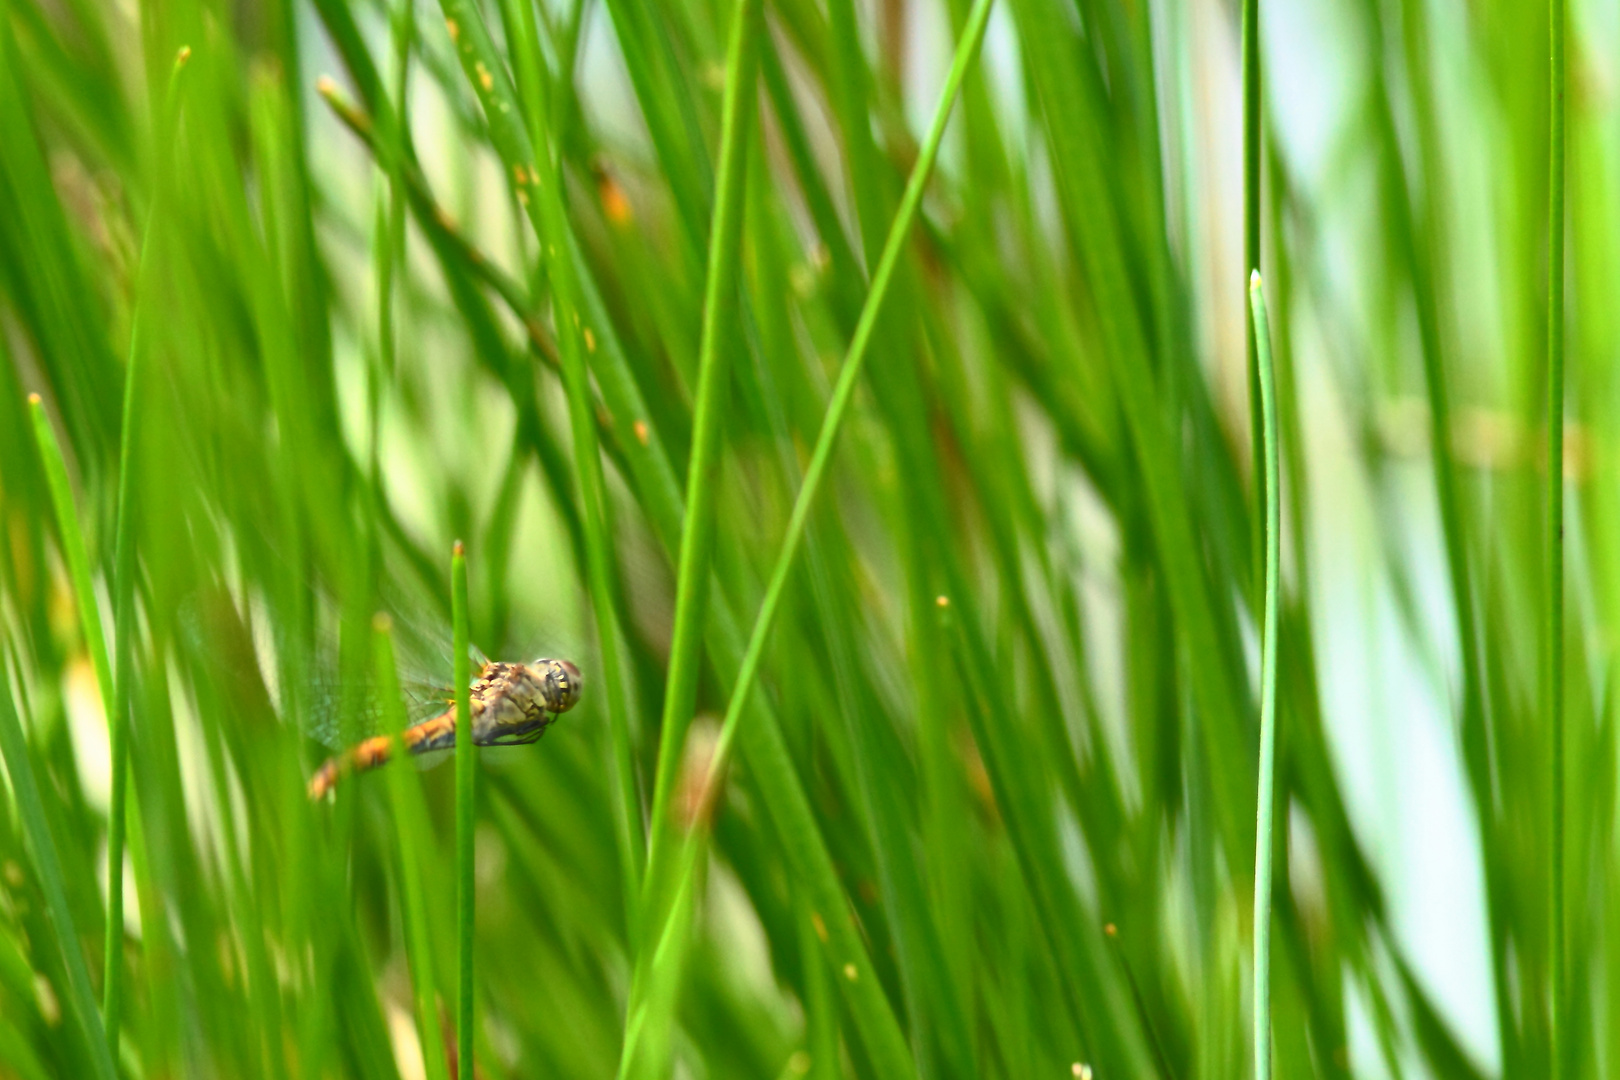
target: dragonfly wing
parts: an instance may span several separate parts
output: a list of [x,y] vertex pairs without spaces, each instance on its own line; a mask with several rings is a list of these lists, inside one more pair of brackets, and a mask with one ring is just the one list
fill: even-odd
[[441,714],[454,705],[454,692],[449,684],[431,680],[410,678],[401,680],[401,692],[404,699],[409,723],[416,724]]

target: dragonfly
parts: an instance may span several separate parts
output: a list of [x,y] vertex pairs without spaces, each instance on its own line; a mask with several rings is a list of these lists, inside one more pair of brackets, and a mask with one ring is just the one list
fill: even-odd
[[[539,658],[529,663],[485,662],[469,689],[472,739],[476,746],[528,745],[538,741],[557,718],[577,704],[584,684],[578,666],[566,659]],[[312,801],[326,797],[343,777],[387,764],[396,748],[394,736],[378,735],[363,740],[327,760],[311,777],[307,790]],[[399,741],[410,755],[421,755],[455,747],[455,708],[452,702],[449,708],[400,732]]]

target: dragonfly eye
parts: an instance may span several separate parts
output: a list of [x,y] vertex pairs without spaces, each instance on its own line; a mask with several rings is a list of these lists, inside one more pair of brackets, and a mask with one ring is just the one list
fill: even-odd
[[576,665],[566,660],[540,659],[533,666],[545,672],[545,677],[549,707],[554,712],[561,713],[571,708],[578,702],[582,687],[582,676]]

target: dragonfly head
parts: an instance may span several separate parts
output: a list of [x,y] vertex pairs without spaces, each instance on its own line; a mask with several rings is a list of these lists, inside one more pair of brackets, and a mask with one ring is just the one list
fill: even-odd
[[530,666],[543,685],[547,710],[554,713],[566,712],[578,702],[582,688],[582,676],[576,665],[567,660],[541,658],[534,661]]

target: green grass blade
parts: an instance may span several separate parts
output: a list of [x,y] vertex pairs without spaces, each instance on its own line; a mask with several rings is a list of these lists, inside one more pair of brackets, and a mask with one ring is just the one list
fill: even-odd
[[[29,397],[36,442],[45,471],[80,616],[82,631],[95,671],[108,724],[112,768],[109,813],[109,866],[104,987],[106,996],[105,1032],[109,1040],[115,1039],[122,995],[123,887],[123,849],[128,756],[121,703],[127,712],[127,697],[121,701],[114,684],[85,542],[78,520],[65,461],[40,397],[35,393]],[[122,542],[128,588],[133,589],[133,558],[127,515],[120,514]],[[132,390],[126,392],[126,414],[133,410]],[[133,368],[126,378],[133,389]],[[125,439],[131,436],[127,414]],[[132,339],[132,355],[139,345]]]
[[775,615],[802,541],[809,514],[827,468],[892,279],[929,178],[960,84],[981,43],[993,0],[976,0],[940,95],[934,116],[889,232],[864,305],[830,401],[783,538],[760,609],[751,632],[715,750],[711,773],[711,785],[720,777],[730,755],[739,724],[761,664]]
[[32,393],[29,398],[36,442],[44,468],[78,608],[82,632],[94,669],[104,708],[109,719],[115,715],[113,682],[100,611],[96,598],[90,561],[74,503],[72,489],[62,452],[40,396]]
[[[1259,272],[1261,257],[1261,241],[1262,55],[1258,0],[1242,0],[1241,38],[1243,145],[1243,205],[1244,271]],[[1250,414],[1251,452],[1253,456],[1253,489],[1258,499],[1263,486],[1263,456],[1259,449],[1262,437],[1262,410],[1257,379],[1256,343],[1246,295],[1244,299]],[[1259,584],[1263,576],[1263,539],[1257,535],[1253,543],[1254,579]]]
[[757,99],[756,80],[763,5],[760,0],[738,0],[733,13],[728,47],[719,168],[706,278],[691,452],[677,568],[675,609],[652,803],[652,815],[641,925],[659,927],[657,934],[637,933],[640,944],[633,973],[619,1073],[622,1078],[634,1067],[659,1068],[658,1063],[642,1058],[639,1035],[650,978],[658,957],[648,946],[671,938],[666,919],[677,917],[684,906],[659,893],[673,829],[671,798],[695,704],[709,594],[720,457],[737,325],[736,312],[748,162]]
[[[868,345],[932,169],[960,84],[977,53],[987,22],[992,0],[978,0],[957,48],[932,121],[886,241],[806,472],[736,679],[710,765],[709,777],[696,819],[703,822],[730,757],[741,720],[761,664],[770,630],[803,536],[805,528],[863,364]],[[683,876],[674,887],[683,893],[691,887],[684,875],[696,872],[697,858],[683,858]],[[687,844],[696,843],[696,831],[688,836]],[[661,838],[656,827],[653,834],[655,846]]]
[[1272,363],[1270,334],[1260,274],[1256,269],[1249,277],[1249,295],[1262,407],[1262,449],[1264,464],[1264,591],[1260,689],[1260,746],[1255,867],[1253,972],[1254,982],[1254,1052],[1256,1080],[1269,1080],[1271,1071],[1271,909],[1273,874],[1277,707],[1277,669],[1281,516],[1279,449],[1275,375]]
[[46,900],[50,924],[68,976],[68,1002],[83,1040],[82,1050],[101,1080],[115,1080],[117,1074],[94,999],[87,966],[81,951],[64,888],[62,871],[13,699],[11,685],[4,664],[0,662],[0,743],[27,839]]
[[[141,410],[138,398],[143,347],[138,299],[131,329],[123,402],[114,550],[115,674],[114,708],[109,717],[111,774],[108,834],[108,919],[105,938],[104,1018],[109,1044],[117,1052],[123,1007],[123,865],[126,830],[128,763],[135,635],[134,602],[136,567],[134,544],[134,512],[135,454]],[[181,77],[192,50],[183,46],[176,55],[164,100],[163,131],[174,131]],[[167,169],[161,169],[142,242],[138,277],[148,262],[153,233],[167,188]]]
[[737,287],[748,156],[747,145],[753,129],[762,3],[758,0],[737,0],[728,53],[719,173],[707,271],[692,445],[676,585],[676,603],[654,789],[648,880],[655,885],[668,830],[667,810],[695,700],[709,590],[721,443],[735,342]]
[[1550,1001],[1550,1077],[1560,1080],[1565,1076],[1569,1024],[1566,976],[1565,846],[1564,587],[1564,421],[1565,315],[1564,288],[1565,163],[1566,23],[1565,0],[1549,0],[1551,57],[1550,87],[1547,350],[1546,556],[1544,689],[1551,769],[1549,981]]
[[[477,773],[470,704],[470,647],[468,625],[468,592],[466,555],[461,541],[455,543],[452,558],[452,600],[456,725],[455,761],[456,783],[456,868],[458,977],[456,1065],[460,1074],[472,1075],[474,1070],[473,1045],[476,986],[474,979],[475,880],[474,841]],[[436,1022],[436,1018],[427,1018],[423,1022]]]
[[[416,1002],[418,1035],[421,1044],[425,1074],[431,1080],[448,1080],[449,1070],[439,1022],[437,986],[429,932],[430,924],[421,860],[421,848],[427,835],[427,820],[415,771],[402,742],[396,738],[386,771],[390,806],[399,860],[399,880],[403,910],[405,940]],[[379,614],[373,622],[374,666],[387,724],[393,732],[403,731],[407,723],[395,664],[391,619]],[[461,714],[460,702],[466,690],[458,690],[458,721]],[[458,773],[462,770],[458,729]],[[464,670],[465,660],[457,660]],[[469,1069],[460,1075],[472,1075]]]
[[[624,695],[612,585],[613,569],[605,488],[597,446],[595,416],[586,379],[582,338],[593,329],[608,364],[598,379],[612,407],[635,396],[623,392],[622,358],[595,290],[581,263],[564,209],[561,174],[537,163],[547,156],[545,118],[538,109],[525,110],[501,62],[480,11],[461,0],[441,0],[447,26],[465,76],[483,108],[492,141],[515,187],[516,197],[539,238],[555,291],[553,300],[574,437],[577,481],[584,498],[588,583],[595,610],[614,750],[621,863],[627,888],[639,875],[638,853],[630,843],[640,815],[636,807],[627,733],[628,707]],[[644,464],[651,437],[629,443],[632,470]],[[646,416],[645,410],[632,406],[617,415]]]

